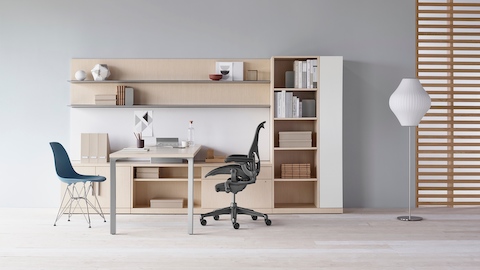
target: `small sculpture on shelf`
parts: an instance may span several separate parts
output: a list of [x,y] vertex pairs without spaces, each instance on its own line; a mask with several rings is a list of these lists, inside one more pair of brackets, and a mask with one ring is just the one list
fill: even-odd
[[83,70],[78,70],[75,74],[76,81],[77,80],[81,81],[85,80],[86,76],[86,72]]
[[108,67],[107,64],[98,64],[94,66],[94,67],[91,71],[93,78],[96,81],[103,81],[107,79],[110,75],[110,72]]

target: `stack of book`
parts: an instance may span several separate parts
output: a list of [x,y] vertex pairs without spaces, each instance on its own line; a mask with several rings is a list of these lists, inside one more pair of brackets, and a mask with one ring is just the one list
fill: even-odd
[[310,168],[310,164],[281,164],[281,177],[284,178],[310,178],[311,172]]
[[95,95],[95,105],[116,105],[117,100],[116,95],[108,94],[97,94],[99,95]]
[[294,78],[294,88],[316,88],[318,80],[317,75],[317,70],[318,64],[317,59],[308,59],[304,61],[299,60],[295,60],[293,64]]
[[279,147],[288,148],[312,147],[312,132],[310,131],[282,131],[284,132],[279,132]]
[[118,85],[120,86],[117,86],[117,98],[116,105],[133,106],[134,104],[134,90],[133,88],[122,85]]

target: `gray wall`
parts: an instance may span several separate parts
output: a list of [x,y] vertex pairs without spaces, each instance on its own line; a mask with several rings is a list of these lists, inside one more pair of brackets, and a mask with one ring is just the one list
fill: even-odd
[[407,207],[408,130],[401,127],[388,106],[388,99],[403,77],[415,76],[415,0],[395,0],[245,0],[241,1],[227,0],[171,0],[167,1],[139,0],[94,0],[75,1],[53,0],[1,0],[0,5],[0,72],[1,90],[0,107],[2,156],[0,154],[0,207],[57,207],[60,189],[54,171],[49,141],[62,141],[68,148],[69,130],[69,62],[71,58],[267,58],[278,55],[343,55],[344,62],[344,207]]

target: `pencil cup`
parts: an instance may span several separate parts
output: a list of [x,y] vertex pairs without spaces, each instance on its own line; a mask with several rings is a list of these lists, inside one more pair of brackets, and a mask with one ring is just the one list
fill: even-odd
[[144,148],[144,140],[142,139],[138,140],[137,141],[137,148]]

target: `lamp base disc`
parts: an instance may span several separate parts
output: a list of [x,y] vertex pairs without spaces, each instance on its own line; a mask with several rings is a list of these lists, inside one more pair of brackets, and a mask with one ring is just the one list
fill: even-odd
[[420,221],[424,219],[422,217],[414,216],[401,216],[397,217],[398,220],[405,221]]

